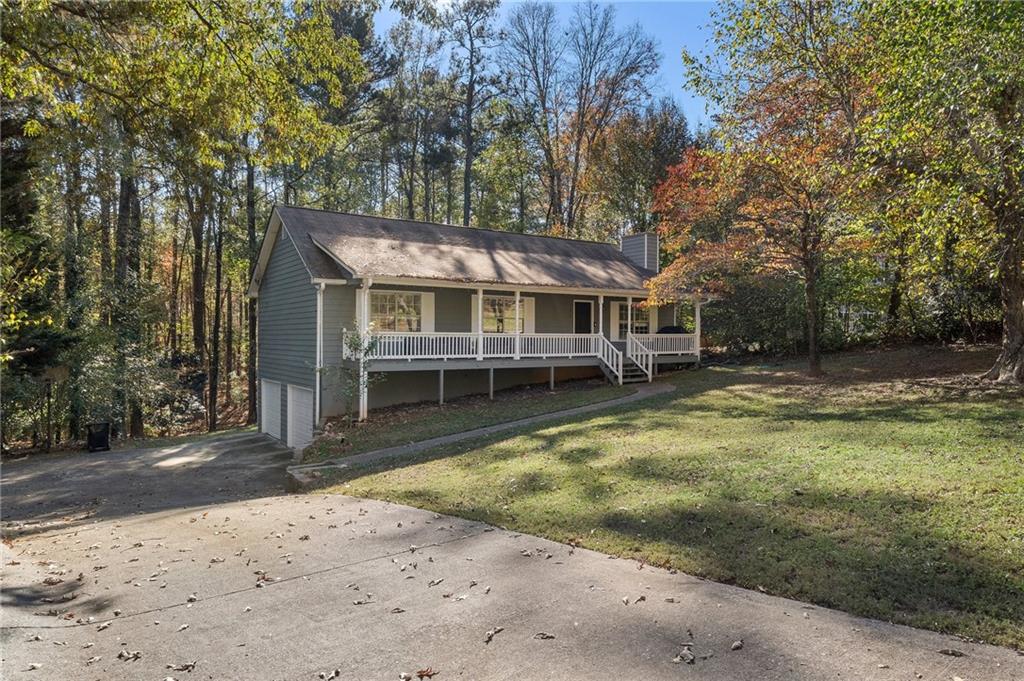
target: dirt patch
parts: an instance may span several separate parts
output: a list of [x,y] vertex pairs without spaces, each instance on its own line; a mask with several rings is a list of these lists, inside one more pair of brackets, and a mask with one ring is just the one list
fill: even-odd
[[363,423],[355,422],[344,416],[328,418],[322,431],[325,437],[343,438],[346,434],[357,433],[365,428],[384,429],[399,427],[411,422],[417,422],[436,417],[447,417],[454,412],[476,407],[495,406],[503,403],[509,406],[514,406],[537,399],[570,393],[576,393],[597,389],[608,385],[605,380],[596,378],[559,382],[553,392],[546,384],[519,386],[495,392],[493,401],[483,394],[464,396],[448,400],[442,405],[433,401],[396,405],[374,409],[370,421]]
[[1024,387],[998,384],[978,377],[994,363],[1000,348],[995,345],[952,345],[948,346],[915,346],[840,353],[826,356],[824,361],[825,375],[817,378],[808,376],[799,362],[789,362],[760,366],[754,374],[763,388],[801,399],[823,399],[831,402],[860,401],[867,399],[911,399],[931,397],[974,399],[1011,395],[1024,396]]

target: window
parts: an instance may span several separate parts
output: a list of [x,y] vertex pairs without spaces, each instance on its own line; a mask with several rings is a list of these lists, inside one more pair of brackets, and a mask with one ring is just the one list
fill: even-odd
[[422,297],[421,293],[371,292],[371,322],[376,331],[421,332],[423,323],[422,304]]
[[[483,331],[489,333],[515,333],[516,306],[514,297],[496,296],[483,296]],[[520,297],[519,324],[519,333],[523,332],[525,328],[525,318],[523,300]]]
[[[632,314],[633,334],[646,334],[650,333],[650,320],[649,308],[645,307],[638,307],[634,306]],[[618,305],[618,338],[625,339],[627,335],[629,316],[629,308],[626,303]]]

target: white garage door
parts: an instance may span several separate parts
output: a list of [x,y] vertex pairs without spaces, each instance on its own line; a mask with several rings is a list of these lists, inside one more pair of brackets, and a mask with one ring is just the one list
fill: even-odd
[[281,392],[279,383],[267,380],[261,380],[261,422],[262,432],[269,434],[276,438],[281,439]]
[[287,445],[292,448],[301,449],[308,445],[312,439],[313,415],[313,392],[308,389],[288,385],[288,403],[287,416],[288,420]]

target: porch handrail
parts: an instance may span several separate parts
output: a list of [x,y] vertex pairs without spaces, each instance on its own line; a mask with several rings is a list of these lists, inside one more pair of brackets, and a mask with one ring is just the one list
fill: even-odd
[[699,344],[696,334],[633,334],[634,338],[648,351],[656,355],[699,354]]
[[376,331],[371,334],[375,342],[370,358],[380,360],[453,359],[502,358],[570,358],[599,356],[595,339],[599,334],[543,333],[489,333],[479,334],[475,332],[406,332]]
[[654,354],[643,345],[633,333],[627,333],[627,357],[639,366],[647,376],[649,383],[653,378],[653,362]]
[[598,356],[604,365],[607,366],[616,378],[618,384],[622,386],[623,378],[623,370],[622,366],[623,360],[622,352],[615,347],[604,335],[596,334],[595,339]]

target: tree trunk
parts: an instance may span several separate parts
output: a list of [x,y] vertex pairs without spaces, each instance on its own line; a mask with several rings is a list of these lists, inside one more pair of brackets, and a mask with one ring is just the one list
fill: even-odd
[[473,55],[470,54],[470,76],[468,84],[463,117],[463,133],[464,155],[463,180],[463,207],[462,226],[469,226],[471,215],[471,184],[474,147],[474,133],[472,125],[472,118],[475,92]]
[[123,157],[119,189],[118,212],[115,237],[116,252],[113,284],[116,292],[115,301],[112,312],[112,324],[118,335],[118,363],[122,381],[116,389],[115,403],[126,412],[122,414],[122,423],[127,422],[121,432],[126,430],[131,437],[142,437],[143,425],[141,406],[138,396],[127,390],[126,382],[132,379],[128,373],[128,352],[138,353],[141,333],[138,309],[138,292],[141,238],[141,221],[137,182],[134,172],[134,160],[129,147]]
[[111,321],[110,297],[111,275],[112,264],[111,251],[112,209],[109,188],[102,175],[101,174],[99,193],[100,231],[100,318],[103,324],[109,326]]
[[[129,255],[129,265],[134,277],[133,287],[138,293],[139,287],[139,274],[141,267],[142,228],[141,217],[141,205],[137,181],[134,181],[131,199],[131,212],[130,216],[132,237]],[[144,427],[141,403],[137,391],[129,400],[129,435],[133,438],[140,438],[144,436]],[[139,352],[141,352],[142,326],[138,311],[133,311],[134,327],[134,339]],[[134,306],[139,304],[137,294],[128,303]]]
[[[983,377],[1003,383],[1024,383],[1024,229],[1016,221],[1008,229],[1001,240],[1001,253],[998,269],[998,276],[1003,314],[1002,349],[994,365]],[[1013,216],[1018,220],[1024,219],[1024,216]]]
[[812,258],[806,258],[804,264],[805,310],[808,359],[808,372],[810,376],[819,376],[823,375],[821,363],[819,344],[819,322],[817,288],[818,278],[818,269]]
[[224,356],[225,362],[225,403],[230,405],[232,401],[231,395],[232,391],[231,380],[233,369],[233,326],[234,322],[233,317],[232,280],[229,277],[225,297],[226,322],[225,325],[225,351]]
[[217,229],[215,237],[214,260],[215,275],[214,311],[212,331],[209,374],[210,378],[209,385],[208,430],[215,431],[218,427],[218,400],[220,352],[220,342],[222,303],[222,254],[224,221],[223,216],[223,210],[217,215]]
[[205,354],[206,343],[205,294],[205,230],[209,205],[210,192],[205,181],[200,181],[201,186],[185,190],[188,209],[189,228],[191,233],[193,250],[191,278],[192,330],[193,349],[199,359],[200,365]]
[[169,306],[168,333],[168,344],[172,355],[177,354],[178,348],[177,325],[178,327],[179,307],[178,301],[179,283],[178,271],[179,249],[177,223],[177,212],[175,212],[174,227],[172,238],[171,287]]
[[[257,421],[257,377],[256,373],[257,343],[257,300],[249,297],[247,312],[247,329],[248,351],[246,368],[247,376],[247,389],[248,407],[246,423],[251,425]],[[256,227],[255,188],[255,167],[252,161],[251,154],[246,153],[246,180],[245,199],[250,279],[254,271],[258,257]],[[245,143],[248,148],[248,138]]]
[[[80,264],[82,255],[80,251],[83,245],[83,220],[82,205],[83,199],[81,166],[77,150],[72,150],[68,157],[67,178],[65,197],[66,208],[64,246],[64,279],[65,301],[67,312],[67,330],[73,333],[80,327],[83,313],[83,304],[81,293],[83,278]],[[83,408],[83,403],[80,382],[80,367],[78,362],[73,362],[69,378],[69,401],[68,426],[70,439],[77,440],[80,434],[80,426]]]

